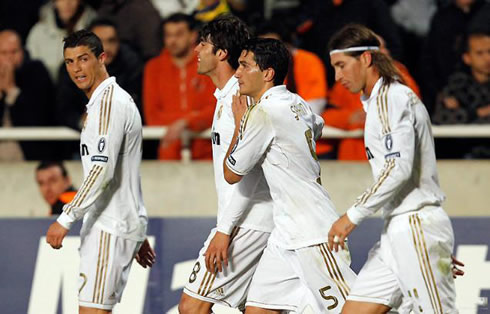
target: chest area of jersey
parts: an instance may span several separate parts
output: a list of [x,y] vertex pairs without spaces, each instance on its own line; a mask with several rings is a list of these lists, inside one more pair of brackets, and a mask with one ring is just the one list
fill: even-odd
[[231,110],[231,106],[224,102],[218,101],[215,111],[212,128],[211,139],[213,145],[213,149],[220,147],[223,149],[227,150],[229,144],[230,144],[234,131],[235,126],[234,121],[233,114]]

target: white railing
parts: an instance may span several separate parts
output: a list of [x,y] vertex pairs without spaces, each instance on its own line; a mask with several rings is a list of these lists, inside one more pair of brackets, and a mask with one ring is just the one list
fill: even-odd
[[[56,141],[79,140],[80,134],[78,131],[65,127],[15,127],[11,128],[0,128],[0,141],[5,140],[28,141]],[[433,126],[433,133],[435,138],[490,138],[490,125],[453,125],[449,126]],[[348,131],[326,126],[323,130],[322,138],[359,138],[363,136],[363,130],[360,129]],[[183,159],[190,159],[188,144],[191,138],[210,138],[210,129],[199,133],[185,132],[182,137],[183,147]],[[146,140],[159,140],[166,132],[166,127],[143,127],[143,138]]]

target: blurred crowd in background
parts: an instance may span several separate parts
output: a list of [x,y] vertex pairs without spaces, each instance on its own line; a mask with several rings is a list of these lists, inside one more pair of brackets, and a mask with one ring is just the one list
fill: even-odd
[[[168,133],[159,141],[145,141],[144,159],[177,160],[181,158],[181,134],[187,130],[199,132],[210,128],[215,108],[214,86],[207,76],[197,74],[197,58],[194,51],[200,26],[222,14],[234,14],[243,19],[258,36],[279,38],[287,44],[293,57],[285,85],[308,101],[315,112],[322,115],[327,125],[346,130],[363,128],[365,116],[358,94],[353,94],[335,81],[326,46],[332,34],[348,23],[361,23],[379,34],[382,51],[394,59],[403,79],[423,101],[432,118],[433,124],[490,124],[490,1],[481,0],[187,0],[0,0],[0,127],[49,126],[65,126],[78,130],[83,127],[87,98],[71,81],[64,67],[63,52],[63,38],[73,32],[87,27],[101,39],[107,56],[106,65],[109,73],[135,100],[146,126],[168,126]],[[77,159],[79,155],[77,142],[60,142],[0,141],[0,161]],[[490,158],[490,143],[488,139],[436,139],[437,158]],[[321,140],[317,146],[318,155],[325,159],[350,160],[367,160],[362,139]],[[195,139],[190,144],[192,160],[211,160],[211,140]]]

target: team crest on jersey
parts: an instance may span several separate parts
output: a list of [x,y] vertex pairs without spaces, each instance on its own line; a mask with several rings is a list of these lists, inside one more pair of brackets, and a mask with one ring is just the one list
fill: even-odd
[[219,120],[222,114],[223,109],[223,105],[221,105],[218,111],[217,115],[217,119]]
[[104,151],[106,144],[105,138],[103,137],[99,140],[98,146],[98,150],[101,154]]
[[385,146],[388,151],[391,151],[393,147],[393,140],[391,135],[389,133],[385,138]]

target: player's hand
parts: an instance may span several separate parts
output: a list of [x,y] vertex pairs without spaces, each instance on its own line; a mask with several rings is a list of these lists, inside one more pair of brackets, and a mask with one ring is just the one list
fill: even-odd
[[456,266],[460,266],[462,267],[466,266],[460,261],[456,259],[454,255],[451,255],[452,263],[452,272],[453,278],[457,278],[457,276],[462,276],[464,275],[464,271]]
[[237,91],[237,94],[233,95],[232,98],[232,109],[234,117],[235,125],[235,126],[239,126],[240,122],[248,107],[247,104],[247,97],[243,95],[240,95]]
[[58,249],[62,247],[62,242],[69,230],[65,228],[58,223],[59,222],[55,222],[50,225],[50,226],[46,234],[46,242],[51,245],[53,249]]
[[152,267],[156,260],[156,254],[152,248],[148,240],[149,239],[145,239],[138,252],[135,257],[136,261],[144,268],[148,267],[146,266]]
[[205,253],[205,262],[207,270],[213,274],[217,271],[222,272],[224,268],[228,266],[228,249],[230,241],[230,236],[221,232],[217,231],[215,235],[211,241]]
[[330,249],[338,253],[339,245],[342,249],[346,249],[345,244],[345,240],[348,236],[357,226],[351,222],[346,214],[344,214],[333,224],[328,234],[328,244]]

